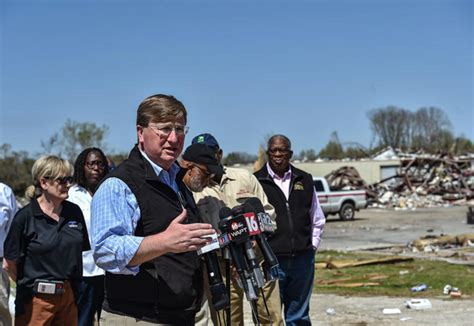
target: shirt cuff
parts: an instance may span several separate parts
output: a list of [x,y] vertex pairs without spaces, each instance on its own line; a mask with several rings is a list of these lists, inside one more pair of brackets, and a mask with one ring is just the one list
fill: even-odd
[[134,275],[138,274],[139,270],[139,265],[135,266],[130,266],[128,265],[129,263],[133,258],[138,250],[140,245],[144,238],[142,237],[138,237],[132,236],[134,237],[129,237],[124,241],[126,242],[124,254],[125,259],[124,264],[124,265],[121,269],[121,274],[130,274]]

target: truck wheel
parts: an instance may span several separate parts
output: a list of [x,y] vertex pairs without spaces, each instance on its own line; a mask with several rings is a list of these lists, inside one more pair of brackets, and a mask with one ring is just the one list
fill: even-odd
[[350,220],[354,219],[355,211],[354,203],[353,205],[351,202],[347,202],[343,204],[339,212],[340,219],[344,221]]

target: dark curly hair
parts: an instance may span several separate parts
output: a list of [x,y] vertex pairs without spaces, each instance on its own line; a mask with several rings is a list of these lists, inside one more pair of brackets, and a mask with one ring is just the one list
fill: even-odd
[[108,174],[109,170],[107,158],[101,149],[93,147],[84,150],[79,154],[75,161],[74,165],[74,169],[73,182],[87,189],[87,182],[84,171],[85,167],[86,160],[89,153],[94,152],[98,154],[101,158],[105,164],[104,171],[103,170],[104,176]]

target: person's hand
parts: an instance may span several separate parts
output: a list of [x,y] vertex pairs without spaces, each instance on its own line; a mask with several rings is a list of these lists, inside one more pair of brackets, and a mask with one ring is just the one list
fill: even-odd
[[207,223],[201,223],[181,224],[187,217],[187,212],[185,208],[170,224],[164,232],[166,239],[167,252],[177,253],[197,250],[208,243],[208,239],[203,236],[214,234],[215,230],[212,227],[212,225]]
[[238,284],[238,282],[240,278],[240,277],[234,265],[231,265],[231,270],[230,268],[231,273],[231,277],[232,281],[236,284]]

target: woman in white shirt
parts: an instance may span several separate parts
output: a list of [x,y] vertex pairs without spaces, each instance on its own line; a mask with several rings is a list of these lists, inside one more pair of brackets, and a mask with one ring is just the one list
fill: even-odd
[[[68,200],[78,205],[82,210],[88,231],[90,242],[90,229],[91,225],[90,214],[90,207],[93,195],[98,186],[101,181],[109,171],[106,157],[100,148],[87,148],[80,153],[75,161],[74,170],[74,185],[70,188]],[[83,279],[79,286],[76,297],[79,317],[79,326],[92,326],[94,323],[94,317],[97,312],[97,322],[100,317],[101,309],[104,298],[104,270],[100,269],[95,263],[93,257],[93,250],[83,252]]]

